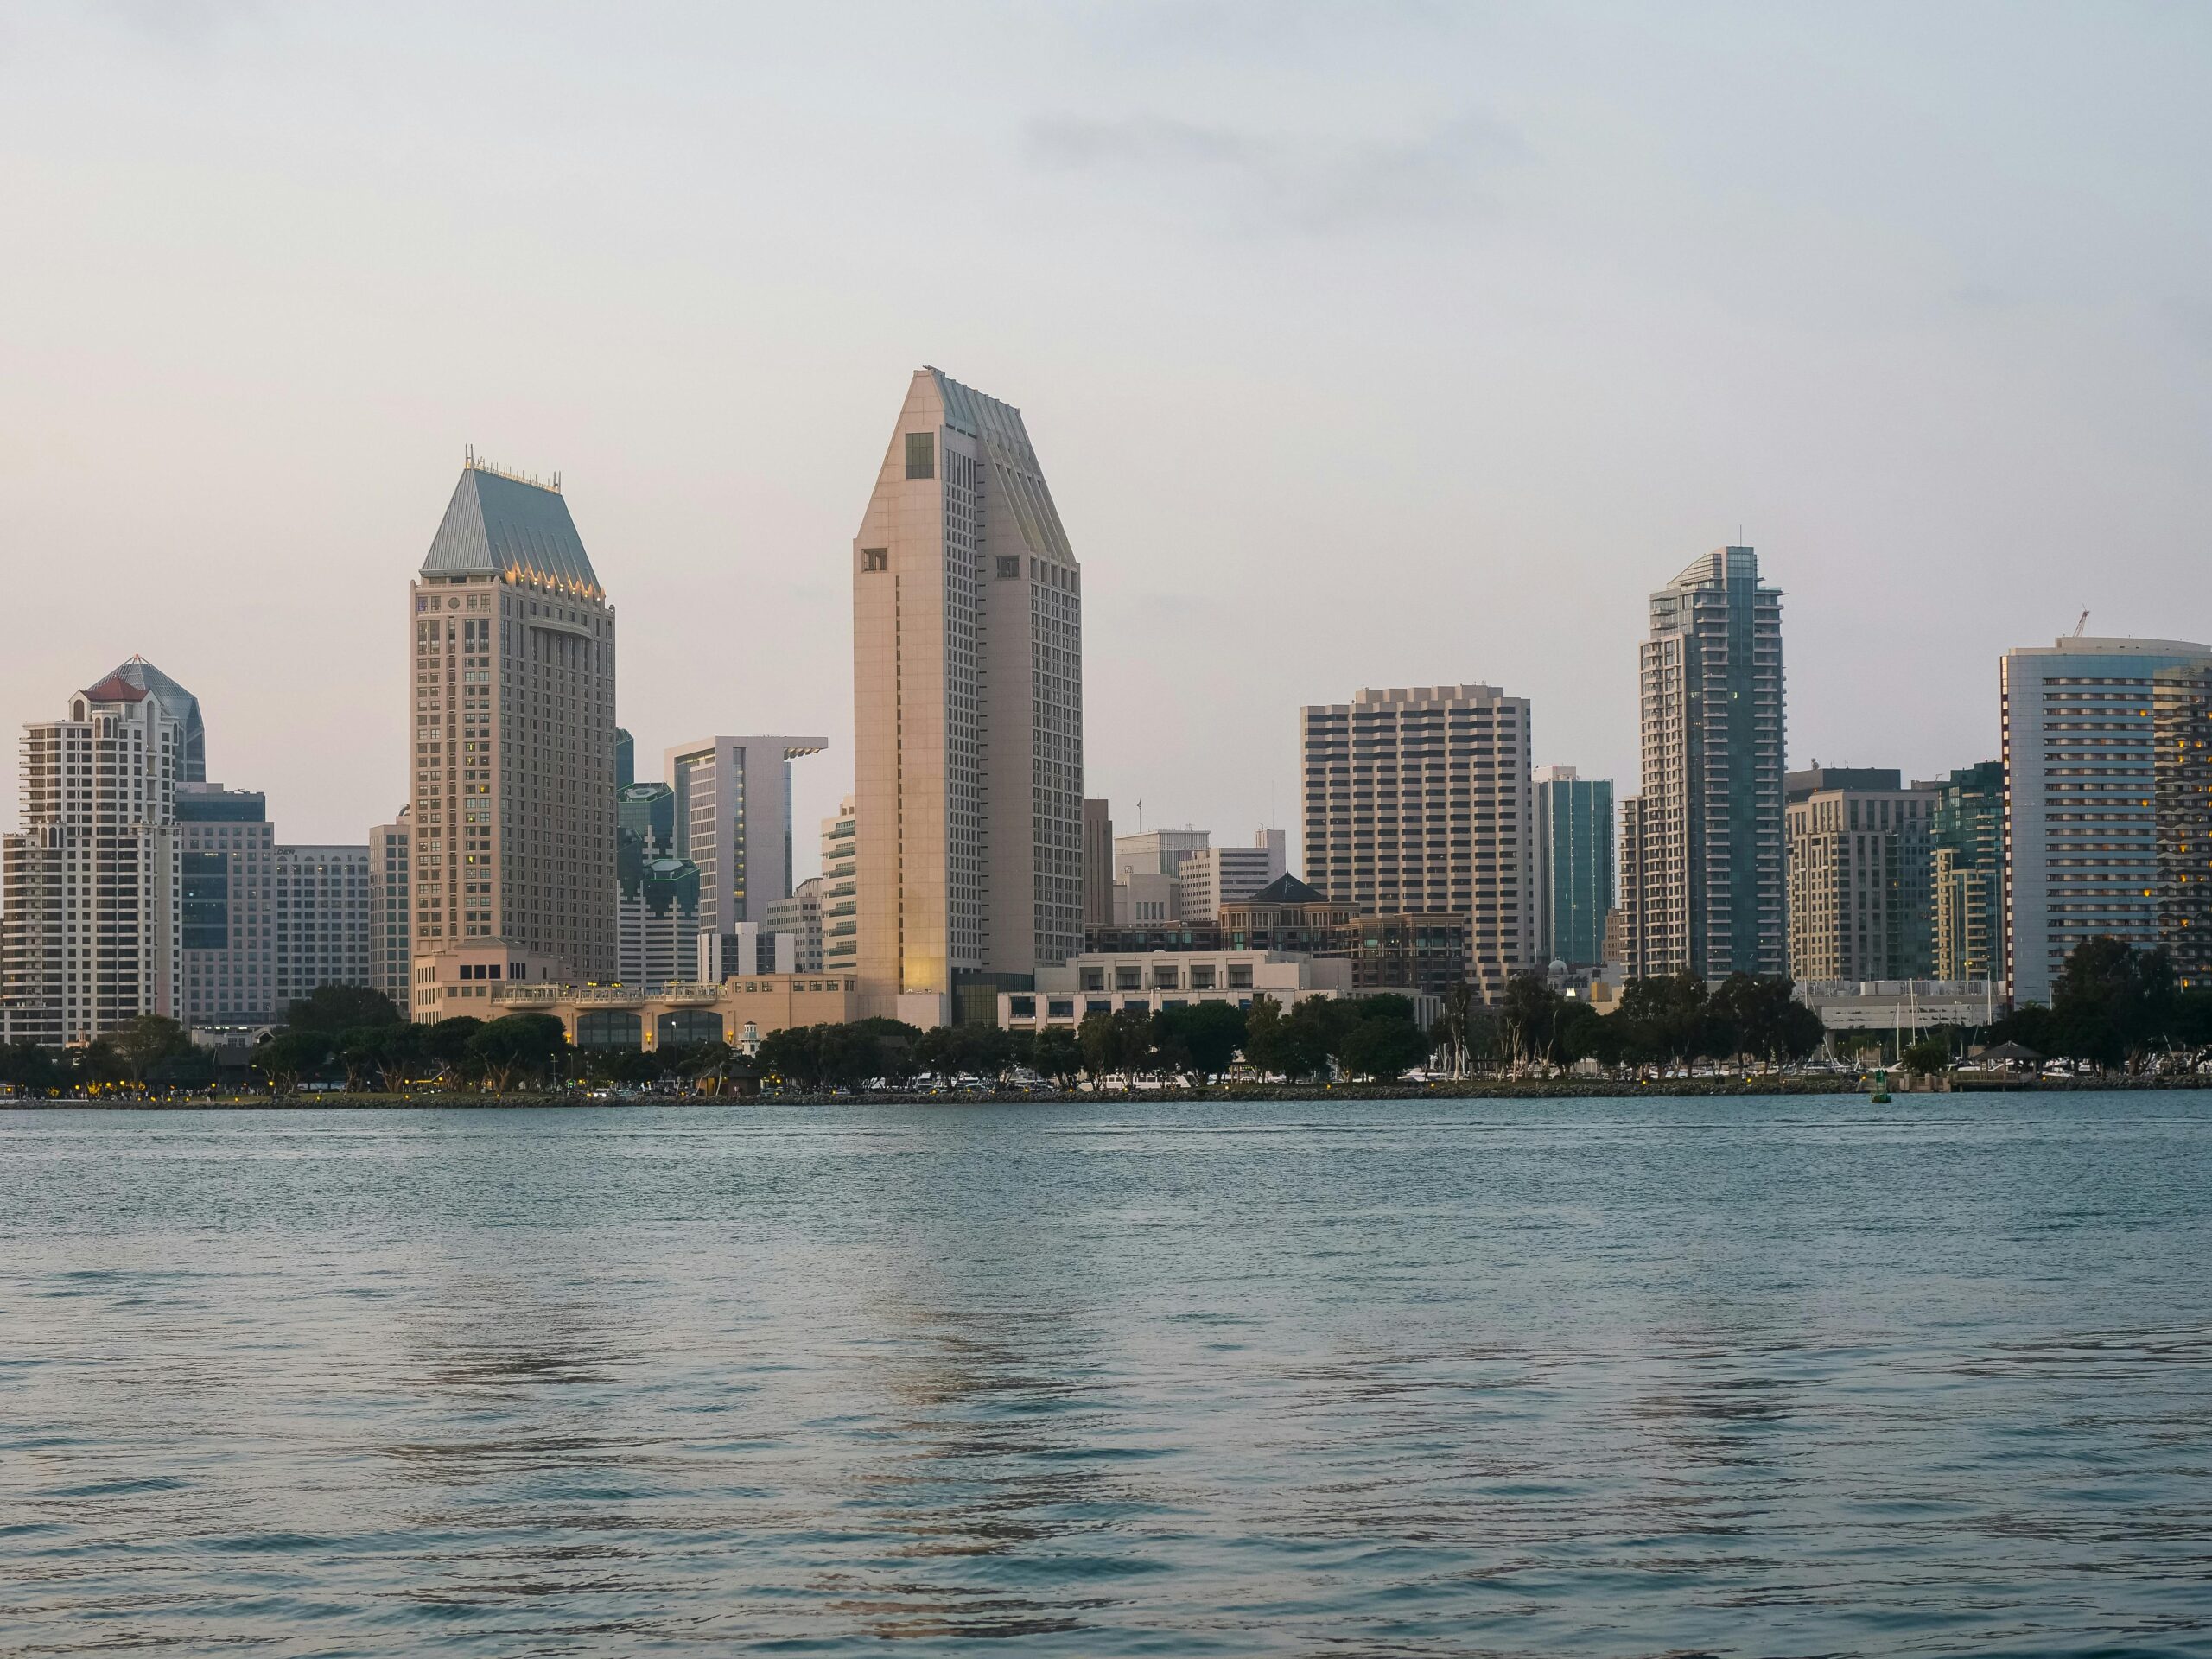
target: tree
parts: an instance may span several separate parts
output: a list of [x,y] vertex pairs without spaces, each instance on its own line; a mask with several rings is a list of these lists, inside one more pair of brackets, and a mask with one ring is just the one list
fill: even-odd
[[1292,1083],[1308,1077],[1325,1077],[1338,1052],[1342,1034],[1352,1017],[1345,1003],[1324,996],[1308,996],[1294,1006],[1283,1021],[1277,1069]]
[[1346,1071],[1381,1082],[1393,1082],[1430,1054],[1431,1046],[1410,1014],[1386,1010],[1374,1016],[1355,1019],[1344,1032],[1338,1045],[1338,1057]]
[[252,1053],[252,1067],[268,1078],[273,1093],[282,1096],[293,1093],[302,1077],[320,1069],[330,1058],[332,1040],[327,1033],[315,1030],[289,1029],[274,1032],[257,1044]]
[[498,1093],[505,1094],[517,1077],[547,1077],[569,1048],[565,1028],[559,1017],[542,1013],[523,1012],[505,1015],[484,1025],[467,1039],[467,1051]]
[[1478,1012],[1478,991],[1471,982],[1460,978],[1448,986],[1442,995],[1442,1011],[1429,1030],[1434,1050],[1447,1054],[1453,1079],[1464,1077],[1474,1044]]
[[1030,1062],[1035,1070],[1064,1090],[1071,1089],[1084,1065],[1082,1051],[1074,1033],[1063,1027],[1049,1027],[1037,1033]]
[[756,1056],[763,1076],[772,1076],[810,1093],[820,1086],[823,1076],[821,1037],[823,1027],[792,1027],[769,1033],[762,1039]]
[[2164,946],[2142,950],[2115,937],[2097,936],[2084,940],[2069,953],[2053,987],[2051,1007],[2062,1043],[2059,1052],[2107,1066],[2126,1064],[2131,1069],[2164,1037],[2177,1011],[2177,982],[2171,957]]
[[422,1054],[437,1064],[441,1079],[449,1082],[461,1081],[470,1063],[469,1043],[484,1022],[472,1016],[461,1015],[442,1020],[428,1027],[422,1039]]
[[175,1020],[153,1014],[137,1016],[111,1034],[110,1040],[130,1079],[144,1084],[149,1069],[158,1063],[192,1052],[192,1043],[184,1027]]
[[1179,1008],[1163,1009],[1154,1017],[1154,1046],[1163,1056],[1172,1055],[1176,1067],[1208,1080],[1227,1073],[1245,1040],[1248,1025],[1246,1010],[1228,1001],[1202,1001]]
[[68,1080],[65,1058],[31,1040],[21,1040],[0,1051],[0,1081],[10,1083],[26,1096],[41,1096],[63,1087]]
[[1901,1062],[1908,1071],[1920,1077],[1930,1077],[1949,1070],[1952,1058],[1948,1043],[1940,1038],[1930,1035],[1923,1037],[1905,1047],[1900,1057]]
[[357,1027],[395,1025],[402,1022],[399,1012],[384,992],[372,988],[327,982],[315,988],[307,997],[292,1002],[285,1020],[289,1027],[337,1033]]
[[1735,972],[1712,995],[1707,1005],[1707,1051],[1717,1058],[1724,1054],[1740,1058],[1748,1054],[1770,1060],[1801,1059],[1818,1048],[1825,1035],[1816,1014],[1794,996],[1794,982],[1787,978],[1763,978]]

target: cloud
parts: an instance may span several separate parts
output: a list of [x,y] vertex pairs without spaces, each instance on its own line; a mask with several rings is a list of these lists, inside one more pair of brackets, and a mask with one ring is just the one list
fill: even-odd
[[100,0],[99,11],[131,34],[157,48],[171,51],[200,52],[214,46],[242,24],[265,22],[267,15],[264,0]]
[[1032,157],[1049,169],[1166,186],[1193,207],[1212,211],[1224,207],[1248,224],[1312,234],[1328,234],[1389,225],[1465,221],[1494,216],[1498,207],[1489,186],[1498,173],[1526,160],[1527,148],[1516,131],[1485,117],[1470,114],[1412,139],[1386,141],[1325,137],[1275,137],[1148,116],[1106,120],[1063,117],[1034,119],[1027,132]]

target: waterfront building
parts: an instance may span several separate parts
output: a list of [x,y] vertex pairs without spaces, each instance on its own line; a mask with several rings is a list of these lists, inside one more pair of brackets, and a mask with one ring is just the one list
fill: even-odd
[[1942,1027],[1986,1027],[2005,1013],[2000,989],[1992,981],[1883,980],[1834,982],[1799,981],[1792,994],[1815,1014],[1827,1031],[1890,1033],[1903,1036]]
[[409,595],[411,662],[413,947],[419,957],[472,940],[494,940],[556,959],[582,979],[610,978],[615,968],[615,735],[616,621],[558,486],[495,469],[472,453]]
[[370,875],[369,849],[365,845],[279,845],[275,848],[274,872],[276,1010],[280,1015],[321,985],[369,986]]
[[62,719],[25,725],[22,742],[21,829],[0,842],[0,889],[4,889],[4,917],[0,925],[0,1036],[54,1046],[87,1042],[144,1014],[177,1016],[179,866],[174,804],[184,743],[184,722],[158,692],[111,673],[71,697]]
[[791,894],[795,868],[791,762],[825,750],[825,737],[752,734],[706,737],[670,747],[664,756],[664,777],[672,791],[675,842],[671,850],[696,865],[700,874],[699,927],[705,931],[729,932],[741,923],[763,923],[768,906]]
[[2004,973],[2015,1004],[2049,1003],[2054,981],[2068,954],[2085,938],[2106,934],[2144,948],[2159,943],[2158,824],[2155,801],[2155,687],[2164,671],[2199,670],[2212,663],[2212,647],[2186,641],[2069,636],[2045,646],[2006,652],[2000,663],[2005,798],[2005,819]]
[[403,806],[391,823],[372,827],[369,843],[370,985],[384,993],[402,1014],[409,1007],[412,962],[411,807]]
[[1530,804],[1529,702],[1485,684],[1363,690],[1347,704],[1307,706],[1301,713],[1306,879],[1332,901],[1375,913],[1455,915],[1466,920],[1469,975],[1490,999],[1502,995],[1509,977],[1535,963],[1536,945],[1535,825]]
[[823,912],[823,877],[815,876],[799,883],[791,897],[769,904],[762,926],[765,933],[789,937],[795,942],[793,971],[802,974],[817,974],[824,971]]
[[578,1048],[653,1052],[716,1041],[750,1053],[766,1035],[787,1027],[850,1023],[861,1017],[860,982],[854,976],[778,972],[734,976],[715,983],[672,982],[651,991],[630,986],[592,986],[508,980],[486,986],[488,1015],[464,1004],[455,1009],[492,1018],[523,1012],[550,1014],[561,1020],[571,1044]]
[[821,908],[823,965],[824,973],[850,975],[858,972],[858,832],[855,799],[849,795],[841,803],[837,814],[821,822],[821,861],[823,865]]
[[180,883],[177,1019],[189,1027],[206,1028],[266,1026],[282,1018],[276,966],[276,846],[264,794],[203,782],[179,784],[175,804],[179,848]]
[[1933,791],[1936,796],[1931,834],[1932,975],[1937,980],[1949,982],[1994,980],[2000,973],[2003,853],[2004,766],[1999,760],[1954,770],[1946,779],[1915,784],[1914,788]]
[[2169,951],[2180,984],[2190,989],[2212,984],[2212,664],[2159,671],[2153,683],[2154,799],[2158,847],[2157,916],[2159,938]]
[[497,939],[461,939],[443,943],[435,949],[416,951],[405,1014],[416,1023],[434,1024],[448,1018],[466,1016],[486,1021],[508,1010],[493,1007],[494,998],[504,989],[527,982],[548,984],[566,983],[565,963],[557,957]]
[[1116,1014],[1127,1009],[1149,1014],[1201,1002],[1217,1001],[1249,1007],[1255,997],[1264,994],[1287,1010],[1310,998],[1339,999],[1355,994],[1350,961],[1258,950],[1205,949],[1178,952],[1086,953],[1039,969],[1034,991],[1000,994],[997,1019],[1002,1028],[1035,1030],[1051,1027],[1072,1027],[1090,1014]]
[[1920,786],[1906,789],[1897,769],[1819,767],[1788,773],[1785,781],[1790,974],[1802,982],[1845,982],[1927,979],[1931,965],[1931,836],[1937,792]]
[[1604,962],[1605,920],[1614,904],[1613,796],[1610,780],[1582,779],[1573,766],[1554,766],[1537,770],[1532,782],[1536,855],[1537,955],[1543,963],[1560,962],[1571,968],[1591,968]]
[[1206,846],[1183,857],[1174,867],[1174,916],[1185,920],[1206,921],[1217,919],[1223,905],[1253,896],[1287,874],[1287,835],[1283,830],[1257,830],[1251,846]]
[[[1662,976],[1687,970],[1711,978],[1738,971],[1771,976],[1784,972],[1788,944],[1783,811],[1784,707],[1779,589],[1760,585],[1754,550],[1732,545],[1700,556],[1650,598],[1650,636],[1640,645],[1641,785],[1632,822],[1624,819],[1622,906],[1630,977]],[[1629,887],[1631,835],[1637,885]]]
[[957,1017],[991,1018],[998,990],[1026,988],[1039,968],[1078,950],[1084,925],[1081,578],[1020,410],[925,367],[913,376],[853,549],[860,979],[876,1009],[926,1025]]
[[1249,897],[1224,903],[1211,938],[1218,948],[1296,954],[1351,963],[1352,988],[1359,992],[1394,989],[1441,997],[1454,983],[1465,981],[1468,946],[1466,918],[1456,912],[1366,912],[1327,896],[1294,877],[1285,875]]
[[1109,803],[1103,798],[1085,798],[1082,804],[1082,820],[1084,882],[1084,917],[1085,930],[1110,923],[1113,918],[1114,836]]

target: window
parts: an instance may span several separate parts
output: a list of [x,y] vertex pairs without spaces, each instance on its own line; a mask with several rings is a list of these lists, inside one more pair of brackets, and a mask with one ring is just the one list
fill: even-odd
[[862,569],[864,572],[880,572],[887,570],[887,549],[862,549]]
[[1138,965],[1119,965],[1115,969],[1116,989],[1122,991],[1134,991],[1141,988],[1141,970]]
[[935,477],[934,457],[934,434],[931,432],[916,432],[905,435],[906,477],[910,480],[927,480]]
[[1082,968],[1082,988],[1087,992],[1104,991],[1105,988],[1105,969],[1102,967],[1087,967]]
[[1227,969],[1229,988],[1234,989],[1248,989],[1253,987],[1253,968],[1249,963],[1229,963]]
[[997,559],[997,575],[1001,579],[1017,578],[1021,575],[1021,558],[1018,556],[1000,556]]

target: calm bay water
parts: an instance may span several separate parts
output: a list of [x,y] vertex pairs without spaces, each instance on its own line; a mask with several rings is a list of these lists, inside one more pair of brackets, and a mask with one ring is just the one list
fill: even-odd
[[0,1114],[0,1651],[307,1654],[967,1651],[990,1637],[1024,1655],[2212,1654],[2212,1096],[2161,1094],[1906,1101],[1700,1101],[423,1113]]

